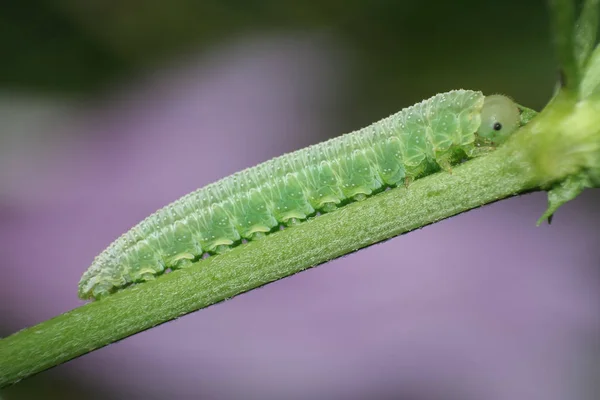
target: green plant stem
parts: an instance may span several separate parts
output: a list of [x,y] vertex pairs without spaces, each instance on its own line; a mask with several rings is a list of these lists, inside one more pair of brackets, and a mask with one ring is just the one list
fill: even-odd
[[128,336],[263,285],[375,243],[493,201],[533,188],[533,176],[516,172],[507,166],[513,165],[504,152],[496,152],[487,157],[471,161],[455,169],[452,174],[441,173],[416,181],[409,189],[401,188],[390,190],[256,241],[237,247],[225,254],[208,258],[188,269],[165,275],[154,281],[135,286],[96,302],[88,304],[30,328],[21,331],[0,341],[0,387],[11,383]]

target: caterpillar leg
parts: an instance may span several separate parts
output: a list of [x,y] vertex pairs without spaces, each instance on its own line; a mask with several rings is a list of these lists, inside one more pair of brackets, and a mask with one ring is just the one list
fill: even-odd
[[171,258],[167,264],[169,267],[175,269],[179,269],[187,267],[192,264],[192,260],[193,261],[195,257],[193,254],[189,253],[182,253],[178,255]]
[[362,201],[366,199],[367,197],[367,195],[363,193],[357,193],[353,198],[354,201]]
[[283,222],[286,227],[290,227],[298,225],[306,218],[302,219],[293,217],[283,221]]
[[259,231],[261,232],[256,232],[252,233],[250,237],[249,236],[249,240],[258,240],[263,238],[266,237],[267,234],[265,232]]
[[445,152],[440,152],[436,154],[436,158],[435,160],[442,170],[446,172],[451,174],[452,172],[452,167],[453,153],[449,151],[443,151]]
[[223,254],[228,251],[232,249],[231,248],[229,245],[222,244],[218,244],[214,249],[214,254]]
[[418,165],[406,165],[405,168],[404,185],[407,189],[414,180],[425,172],[427,167],[425,162],[421,161]]
[[327,213],[331,212],[337,209],[337,203],[333,202],[324,202],[321,209],[322,212]]
[[486,144],[477,143],[465,146],[464,150],[468,157],[471,158],[482,156],[487,154],[491,152],[496,149],[496,146],[492,144]]

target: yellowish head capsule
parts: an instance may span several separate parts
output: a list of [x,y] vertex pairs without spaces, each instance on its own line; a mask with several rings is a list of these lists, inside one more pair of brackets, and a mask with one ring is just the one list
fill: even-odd
[[520,113],[517,104],[507,97],[502,95],[485,96],[484,104],[481,113],[481,124],[476,134],[484,140],[489,141],[495,144],[501,144],[519,127],[520,119]]

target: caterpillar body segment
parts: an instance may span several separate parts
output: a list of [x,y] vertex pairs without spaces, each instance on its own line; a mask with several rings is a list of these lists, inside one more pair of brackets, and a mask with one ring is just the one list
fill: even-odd
[[477,149],[492,148],[506,139],[518,126],[519,108],[510,99],[499,95],[485,97],[480,91],[456,90],[432,97],[362,129],[276,158],[237,173],[192,192],[151,215],[116,240],[96,258],[80,280],[79,295],[82,299],[101,298],[134,283],[150,280],[170,269],[183,268],[202,257],[204,253],[214,254],[241,243],[243,239],[250,240],[278,229],[280,225],[297,223],[316,213],[330,211],[352,200],[364,198],[388,187],[397,186],[450,166],[464,158],[475,155]]

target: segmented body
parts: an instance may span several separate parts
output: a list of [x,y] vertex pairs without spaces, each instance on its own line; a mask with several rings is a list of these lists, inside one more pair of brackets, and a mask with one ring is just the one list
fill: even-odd
[[440,94],[405,109],[365,128],[274,159],[232,175],[189,194],[154,213],[115,241],[95,259],[80,281],[79,294],[80,298],[99,298],[134,283],[152,279],[169,268],[175,269],[183,267],[198,259],[205,253],[216,253],[226,248],[277,229],[280,225],[303,220],[318,211],[329,211],[349,200],[361,198],[388,187],[392,187],[435,171],[450,164],[458,157],[471,156],[475,149],[476,132],[481,124],[480,113],[484,103],[484,94],[475,91],[458,90]]

